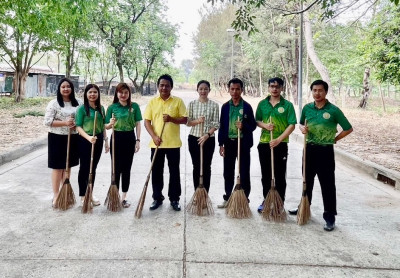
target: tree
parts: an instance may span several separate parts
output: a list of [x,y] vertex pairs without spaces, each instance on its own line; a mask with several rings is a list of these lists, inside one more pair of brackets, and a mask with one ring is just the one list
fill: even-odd
[[194,67],[194,65],[193,60],[189,59],[183,59],[181,63],[181,67],[183,70],[185,74],[185,81],[188,82],[189,82],[189,77]]
[[101,0],[96,11],[96,15],[94,19],[103,37],[110,46],[113,47],[115,53],[116,65],[119,71],[120,82],[124,82],[124,78],[123,67],[125,63],[124,52],[127,46],[131,45],[136,31],[135,25],[137,22],[151,5],[160,5],[158,0],[126,0],[122,1],[105,0]]
[[[30,68],[40,60],[50,48],[50,42],[55,30],[57,16],[54,1],[42,0],[3,0],[0,6],[0,56],[15,72],[13,85],[15,94],[15,98],[17,103],[25,98],[25,89],[26,81]],[[41,54],[37,61],[32,60],[37,54]]]

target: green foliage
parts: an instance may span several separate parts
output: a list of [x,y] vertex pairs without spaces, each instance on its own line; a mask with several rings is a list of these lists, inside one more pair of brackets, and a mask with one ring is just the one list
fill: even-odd
[[400,84],[400,26],[400,6],[384,5],[381,11],[376,16],[368,27],[368,34],[359,46],[359,50],[365,60],[368,64],[372,65],[376,72],[377,79],[383,82],[386,81],[396,84]]
[[24,111],[24,112],[13,114],[14,118],[22,118],[28,116],[32,116],[37,117],[44,116],[44,115],[43,111]]
[[18,103],[15,102],[13,98],[7,97],[0,97],[0,109],[3,110],[9,110],[11,111],[20,108],[31,108],[35,107],[40,108],[44,107],[48,104],[47,103],[53,98],[45,97],[28,98]]

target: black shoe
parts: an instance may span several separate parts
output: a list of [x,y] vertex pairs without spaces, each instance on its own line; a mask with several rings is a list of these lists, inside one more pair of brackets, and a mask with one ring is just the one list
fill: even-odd
[[155,210],[164,203],[163,202],[163,201],[154,200],[150,207],[150,210]]
[[298,208],[294,208],[296,209],[289,209],[288,211],[290,215],[297,215],[298,211]]
[[171,201],[171,205],[174,210],[176,211],[180,211],[181,209],[181,207],[178,201]]
[[335,227],[335,223],[332,223],[327,221],[323,228],[324,228],[325,231],[333,231]]

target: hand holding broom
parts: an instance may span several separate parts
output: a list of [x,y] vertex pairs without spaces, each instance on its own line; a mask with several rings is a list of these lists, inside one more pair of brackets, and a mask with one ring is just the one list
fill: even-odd
[[[265,220],[281,222],[286,220],[286,214],[283,202],[277,190],[275,185],[274,158],[274,150],[271,146],[271,187],[264,201],[264,207],[262,213],[262,215]],[[273,130],[270,130],[270,140],[273,141]],[[272,125],[272,117],[270,117],[270,122]]]
[[[92,141],[91,153],[90,168],[89,175],[89,179],[85,195],[84,200],[82,207],[82,213],[91,213],[93,208],[92,203],[92,199],[93,175],[92,170],[93,172],[93,164],[94,150],[96,141],[94,141],[93,143]],[[95,137],[96,133],[96,131],[97,111],[95,111],[93,129],[93,137]]]
[[[107,206],[108,211],[117,212],[122,210],[122,206],[119,193],[119,190],[116,184],[115,175],[115,140],[114,123],[112,126],[112,179],[110,187],[108,191],[106,199],[104,205]],[[114,120],[114,112],[112,115],[112,119]]]
[[[155,152],[154,152],[150,168],[149,172],[146,179],[145,184],[140,197],[135,213],[135,217],[139,219],[140,218],[141,218],[143,208],[146,196],[148,184],[149,183],[150,177],[155,160],[159,146],[160,145],[156,145]],[[162,128],[161,132],[159,137],[160,137],[161,140],[163,134],[166,122],[164,122]]]

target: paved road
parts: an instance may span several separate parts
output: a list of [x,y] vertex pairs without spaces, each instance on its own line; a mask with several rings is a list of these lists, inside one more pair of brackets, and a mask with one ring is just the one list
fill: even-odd
[[[184,211],[175,213],[166,201],[161,208],[153,212],[148,210],[151,200],[151,186],[148,192],[142,219],[134,219],[134,211],[150,166],[149,136],[143,131],[141,151],[135,155],[129,199],[134,205],[118,214],[108,213],[104,206],[96,207],[91,215],[81,214],[79,205],[66,212],[53,211],[51,207],[50,171],[47,167],[47,149],[43,148],[0,167],[0,277],[324,277],[400,277],[400,192],[369,177],[355,169],[345,167],[338,161],[336,175],[337,179],[338,213],[336,230],[330,233],[323,231],[322,206],[321,195],[317,181],[314,191],[311,222],[304,226],[297,226],[295,217],[290,216],[285,223],[273,223],[262,220],[256,210],[262,199],[259,164],[256,147],[252,148],[252,191],[250,197],[253,215],[251,219],[240,220],[227,218],[223,210],[216,209],[213,217],[196,217]],[[301,145],[291,142],[289,150],[286,209],[297,206],[301,193]],[[186,205],[193,193],[191,161],[186,142],[189,128],[183,127],[181,136],[184,143],[181,152],[181,178],[183,189],[181,204]],[[104,200],[110,183],[110,155],[103,155],[100,162],[94,192],[99,198]],[[222,160],[217,151],[214,156],[212,182],[210,193],[214,206],[222,201],[223,187]],[[76,195],[78,191],[77,168],[73,168],[71,182]],[[197,96],[193,93],[179,93],[186,103]],[[258,139],[258,129],[253,138]]]

